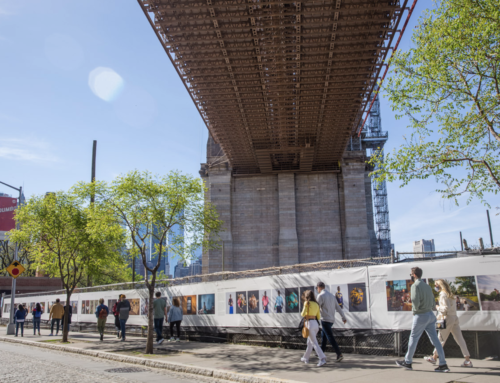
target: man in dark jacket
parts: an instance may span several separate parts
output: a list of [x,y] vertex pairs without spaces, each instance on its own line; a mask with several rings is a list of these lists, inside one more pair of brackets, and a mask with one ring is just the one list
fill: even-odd
[[121,331],[121,341],[125,341],[126,339],[126,331],[125,326],[128,319],[131,308],[130,302],[126,299],[126,297],[123,293],[121,296],[121,300],[117,307],[117,310],[119,314],[119,318]]

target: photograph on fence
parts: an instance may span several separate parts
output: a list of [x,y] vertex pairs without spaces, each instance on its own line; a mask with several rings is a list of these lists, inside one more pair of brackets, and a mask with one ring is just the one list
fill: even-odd
[[311,290],[314,294],[316,298],[317,294],[314,287],[314,286],[307,286],[303,287],[300,287],[299,291],[300,295],[300,306],[299,311],[302,312],[304,306],[305,298],[305,292],[309,290]]
[[285,311],[285,298],[284,293],[285,289],[276,289],[272,291],[272,297],[271,301],[272,307],[272,312],[275,313],[284,313]]
[[202,295],[198,295],[198,314],[201,315],[214,315],[215,313],[215,294],[204,294]]
[[346,284],[336,284],[330,286],[330,290],[329,290],[335,297],[337,301],[337,302],[342,309],[347,312],[349,311],[349,300],[348,285]]
[[236,296],[234,292],[229,292],[231,293],[226,293],[226,314],[234,314],[235,312],[235,296]]
[[[143,298],[141,301],[141,315],[146,316],[148,315],[149,302],[149,298]],[[161,297],[160,299],[162,299]]]
[[140,299],[138,298],[134,299],[129,299],[130,304],[131,308],[129,315],[139,315],[140,313]]
[[386,281],[386,287],[387,307],[388,311],[396,311],[410,312],[412,311],[411,292],[411,287],[414,282],[410,280],[396,280],[392,281]]
[[355,283],[353,284],[348,284],[348,290],[349,312],[368,312],[368,307],[367,300],[368,302],[368,297],[366,289],[366,283]]
[[196,295],[189,295],[185,296],[177,296],[172,298],[178,298],[181,307],[183,312],[183,315],[196,315],[197,305],[197,299]]
[[298,313],[299,311],[299,290],[296,286],[295,288],[285,288],[285,312],[288,313]]
[[248,291],[248,313],[256,314],[260,313],[259,290],[255,290],[257,291]]
[[487,311],[500,311],[500,274],[495,275],[478,275],[477,277],[478,287],[482,310]]
[[237,299],[236,300],[236,313],[239,314],[246,314],[248,309],[247,298],[247,296],[246,291],[239,291],[241,292],[236,292]]
[[[436,304],[437,306],[439,303],[439,292],[435,288],[435,281],[441,279],[449,284],[451,291],[455,297],[456,308],[457,312],[462,311],[479,311],[479,300],[475,277],[473,276],[467,276],[463,277],[431,278],[428,279],[429,284],[432,288]],[[432,310],[437,310],[434,306]]]
[[270,289],[267,290],[260,290],[259,292],[261,307],[261,313],[265,314],[270,313],[271,307],[270,309],[271,297],[272,294]]
[[[78,314],[78,301],[71,301],[72,313],[73,314]],[[45,310],[44,311],[45,313]]]

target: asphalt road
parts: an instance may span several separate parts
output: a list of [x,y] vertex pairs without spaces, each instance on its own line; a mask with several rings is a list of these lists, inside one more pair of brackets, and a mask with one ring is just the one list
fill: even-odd
[[19,382],[42,383],[68,382],[75,383],[101,383],[164,382],[175,383],[206,382],[216,382],[212,379],[179,374],[160,369],[156,369],[84,356],[23,345],[0,342],[0,382],[15,383]]

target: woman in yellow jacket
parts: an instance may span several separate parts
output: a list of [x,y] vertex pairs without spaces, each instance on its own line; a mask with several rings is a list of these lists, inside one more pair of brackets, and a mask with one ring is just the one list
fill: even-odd
[[304,355],[300,360],[307,364],[313,348],[314,348],[319,359],[318,368],[326,363],[326,357],[325,355],[319,346],[316,336],[319,330],[320,308],[315,298],[314,293],[310,290],[305,291],[303,296],[304,300],[304,307],[301,315],[306,319],[304,324],[309,330],[309,336],[307,339],[307,348]]

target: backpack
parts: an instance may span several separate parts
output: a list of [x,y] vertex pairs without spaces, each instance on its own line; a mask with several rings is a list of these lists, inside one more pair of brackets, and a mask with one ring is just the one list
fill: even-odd
[[105,308],[104,307],[103,305],[99,313],[99,318],[102,319],[107,317],[108,315],[108,314]]

